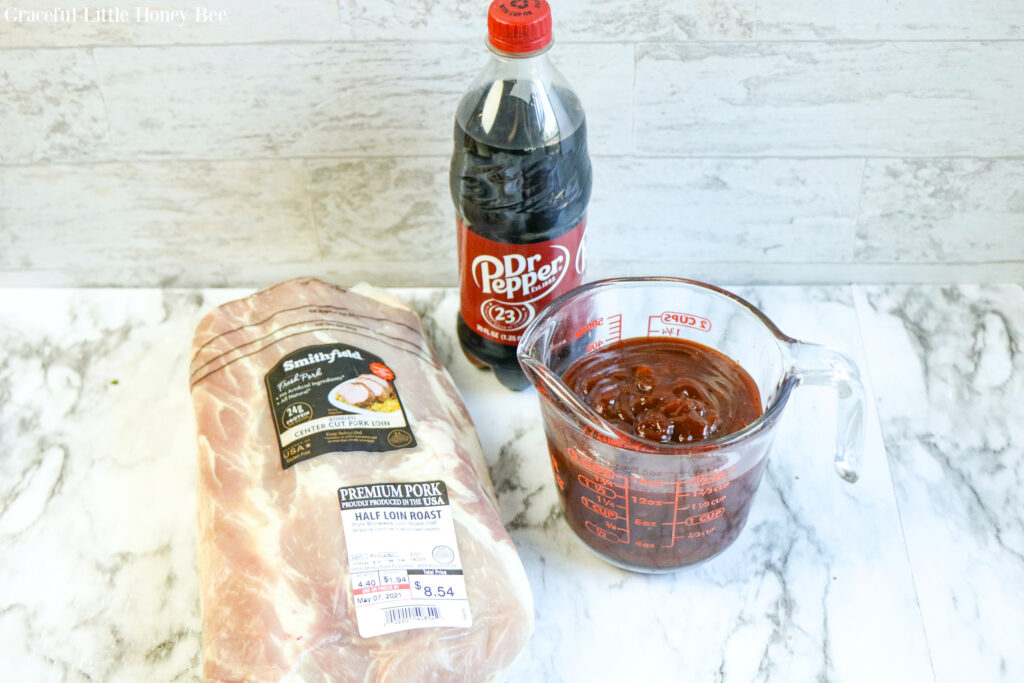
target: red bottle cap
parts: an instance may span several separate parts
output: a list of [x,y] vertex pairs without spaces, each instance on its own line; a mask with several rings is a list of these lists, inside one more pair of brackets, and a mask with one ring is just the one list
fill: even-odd
[[542,49],[550,43],[552,36],[552,26],[550,8],[546,0],[494,0],[490,6],[488,17],[488,34],[490,43],[498,50],[511,53],[529,53]]

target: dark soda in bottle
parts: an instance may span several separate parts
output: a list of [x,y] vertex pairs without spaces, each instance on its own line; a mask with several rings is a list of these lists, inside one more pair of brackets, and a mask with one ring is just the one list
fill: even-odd
[[454,151],[449,182],[457,216],[460,289],[460,310],[456,325],[462,350],[475,365],[492,368],[500,382],[510,389],[520,390],[529,385],[516,360],[516,346],[525,327],[549,301],[582,283],[584,272],[583,240],[592,182],[584,113],[577,95],[547,57],[551,42],[551,13],[546,0],[494,0],[488,15],[488,46],[492,54],[487,65],[462,98],[456,114]]

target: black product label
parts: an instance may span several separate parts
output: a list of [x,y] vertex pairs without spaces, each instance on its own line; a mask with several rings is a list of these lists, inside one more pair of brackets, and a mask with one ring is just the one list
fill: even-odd
[[450,505],[446,485],[442,480],[435,481],[408,483],[384,483],[343,487],[338,490],[339,500],[342,510],[382,507],[407,508]]
[[265,377],[272,412],[279,441],[282,469],[329,452],[348,451],[388,451],[417,446],[395,384],[395,373],[379,357],[358,348],[343,344],[327,344],[303,348],[282,358]]

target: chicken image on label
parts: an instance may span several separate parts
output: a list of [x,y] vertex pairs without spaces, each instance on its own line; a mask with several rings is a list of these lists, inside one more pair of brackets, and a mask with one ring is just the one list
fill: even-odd
[[499,516],[497,500],[475,431],[455,386],[426,339],[419,318],[404,304],[373,288],[346,290],[313,279],[289,281],[217,308],[201,321],[194,336],[190,381],[197,432],[198,469],[196,478],[203,673],[205,681],[498,681],[525,646],[533,630],[533,602],[523,566]]

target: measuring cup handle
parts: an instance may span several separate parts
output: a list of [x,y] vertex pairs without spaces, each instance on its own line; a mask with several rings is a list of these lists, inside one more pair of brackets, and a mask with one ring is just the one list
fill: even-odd
[[863,449],[864,433],[864,411],[865,393],[857,366],[848,357],[836,350],[826,346],[801,342],[792,342],[789,349],[793,364],[792,372],[801,384],[834,387],[838,396],[836,436],[835,468],[841,477],[850,482],[856,482]]

